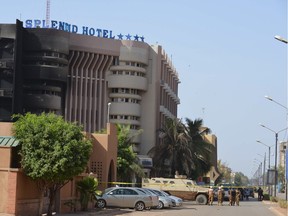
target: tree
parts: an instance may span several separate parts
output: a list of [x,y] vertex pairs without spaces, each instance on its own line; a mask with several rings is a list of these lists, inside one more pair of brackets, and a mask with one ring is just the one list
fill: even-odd
[[160,129],[158,130],[161,140],[159,144],[151,148],[149,152],[153,159],[153,163],[155,168],[156,175],[165,176],[165,170],[167,170],[167,164],[169,164],[169,177],[172,177],[176,172],[176,171],[180,174],[189,174],[190,172],[191,156],[191,152],[188,146],[188,138],[185,129],[185,127],[180,119],[174,118],[168,118],[164,123]]
[[278,181],[280,184],[280,191],[283,192],[285,191],[285,169],[284,167],[280,165],[278,168]]
[[24,115],[14,115],[13,117],[16,121],[13,126],[14,136],[20,141],[21,147],[20,151],[21,161],[21,165],[25,174],[33,179],[37,183],[40,193],[39,215],[42,215],[44,191],[49,191],[49,203],[47,215],[51,216],[55,199],[56,192],[74,177],[82,173],[86,168],[92,149],[92,145],[90,141],[86,139],[81,131],[81,127],[77,126],[76,123],[69,123],[64,121],[62,117],[51,113],[47,114],[43,113],[39,115],[28,113]]
[[117,166],[117,177],[119,181],[124,181],[131,182],[131,178],[132,174],[135,174],[140,177],[144,177],[144,173],[142,168],[138,162],[138,160],[136,154],[133,150],[133,141],[136,137],[142,133],[142,130],[139,130],[134,133],[132,133],[130,129],[130,125],[116,124],[117,130],[118,145]]
[[203,120],[201,119],[196,119],[193,121],[188,118],[186,118],[186,125],[187,135],[189,136],[189,140],[188,144],[191,154],[191,172],[190,177],[193,179],[197,179],[197,177],[202,176],[209,172],[212,166],[211,162],[211,158],[212,148],[214,148],[214,146],[210,143],[205,141],[204,139],[204,135],[212,132],[209,128],[204,128],[203,125]]
[[246,176],[241,172],[236,172],[235,175],[234,180],[234,184],[237,186],[247,186],[249,183],[249,178]]
[[220,160],[217,161],[217,166],[220,173],[220,178],[222,182],[228,183],[232,183],[232,177],[231,179],[232,169],[229,167],[227,166],[229,165],[224,162],[224,163]]
[[243,184],[242,179],[242,175],[241,177],[240,173],[236,172],[234,178],[234,185],[237,186],[242,186]]

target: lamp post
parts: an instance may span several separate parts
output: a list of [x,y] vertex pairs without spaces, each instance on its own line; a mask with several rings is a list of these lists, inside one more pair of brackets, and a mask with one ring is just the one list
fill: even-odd
[[266,126],[262,124],[259,125],[274,133],[275,135],[275,171],[274,186],[274,195],[276,198],[276,194],[277,178],[277,148],[278,138],[278,134],[283,131],[287,130],[288,127],[285,128],[277,132]]
[[270,146],[264,143],[259,140],[257,140],[255,141],[266,146],[267,148],[268,146],[268,169],[270,169],[270,163],[271,151],[271,147],[273,146]]
[[110,109],[111,103],[110,101],[107,105],[107,123],[111,122],[110,121]]
[[[285,182],[285,187],[286,201],[287,203],[287,179],[288,181],[287,173],[287,169],[288,171],[287,166],[287,150],[286,148],[285,159],[285,167],[286,165],[285,170],[286,175]],[[275,39],[286,44],[288,43],[287,39],[285,39],[278,35],[274,36]],[[288,116],[287,117],[288,111],[286,114],[286,120]],[[287,112],[287,107],[285,107],[286,109]]]
[[[270,170],[270,163],[271,151],[271,147],[273,146],[270,146],[264,143],[259,140],[256,140],[256,142],[257,142],[267,147],[268,147],[268,170]],[[269,184],[268,187],[269,195],[271,195],[271,188]],[[265,166],[265,158],[264,160],[264,168]],[[264,174],[265,172],[265,167],[264,169]],[[266,157],[266,152],[265,155]],[[263,178],[265,181],[264,177]],[[268,172],[267,173],[268,175]]]

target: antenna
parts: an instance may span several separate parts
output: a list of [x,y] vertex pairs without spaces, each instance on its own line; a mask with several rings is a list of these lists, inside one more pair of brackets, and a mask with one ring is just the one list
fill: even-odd
[[46,0],[46,26],[49,27],[50,23],[50,0]]

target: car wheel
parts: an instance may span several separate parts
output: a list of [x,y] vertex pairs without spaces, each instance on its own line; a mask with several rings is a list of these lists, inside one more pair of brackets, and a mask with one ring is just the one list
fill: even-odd
[[196,204],[200,204],[204,205],[207,204],[208,199],[206,198],[208,197],[203,194],[199,194],[196,198]]
[[140,201],[136,203],[135,208],[137,211],[143,211],[145,208],[145,204],[142,202]]
[[157,208],[158,209],[163,209],[164,207],[164,205],[162,201],[159,201]]
[[100,200],[97,200],[97,207],[100,208],[104,208],[106,205],[106,201],[102,199],[98,199]]

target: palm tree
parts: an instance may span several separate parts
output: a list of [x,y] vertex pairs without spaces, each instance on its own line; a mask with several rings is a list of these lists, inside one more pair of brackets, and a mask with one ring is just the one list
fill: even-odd
[[162,176],[165,175],[165,170],[167,170],[167,165],[170,164],[169,171],[169,176],[173,176],[177,170],[181,174],[189,174],[189,171],[191,154],[190,150],[188,146],[188,138],[185,132],[185,127],[180,119],[174,118],[175,119],[168,118],[164,123],[162,128],[158,130],[160,139],[161,139],[160,143],[152,148],[149,152],[153,159],[153,163],[155,168],[155,173]]
[[118,147],[117,164],[117,175],[118,181],[124,181],[131,182],[132,175],[135,174],[140,177],[144,177],[144,172],[141,166],[139,165],[137,157],[133,150],[133,146],[132,146],[134,138],[138,136],[142,131],[143,130],[139,130],[132,134],[130,129],[130,125],[116,124],[117,128]]
[[190,178],[194,179],[205,174],[210,171],[212,165],[210,160],[211,156],[212,148],[214,148],[214,146],[204,140],[204,135],[207,134],[211,133],[211,129],[203,127],[203,120],[201,119],[196,119],[193,121],[188,118],[186,118],[186,127],[187,133],[189,136],[189,143],[188,141],[189,148],[191,152],[192,157],[191,160],[192,160],[191,167],[191,173]]
[[98,184],[98,180],[92,177],[88,176],[86,177],[80,181],[76,182],[77,189],[80,193],[80,199],[81,209],[82,211],[86,211],[88,209],[88,205],[89,201],[93,201],[95,197],[95,195],[100,193],[101,192],[97,190]]

